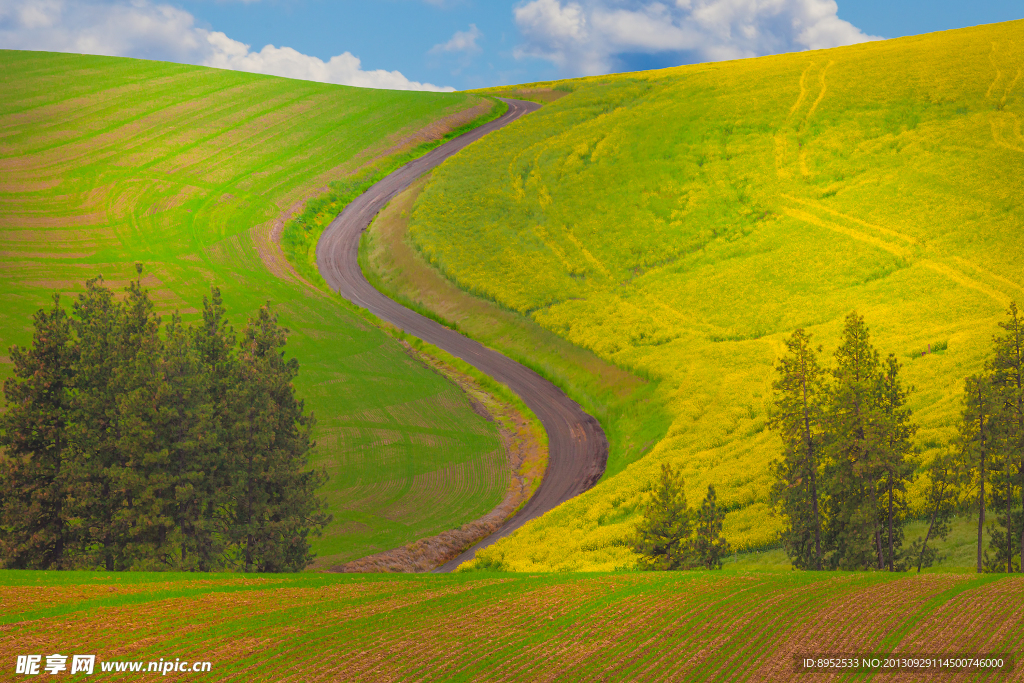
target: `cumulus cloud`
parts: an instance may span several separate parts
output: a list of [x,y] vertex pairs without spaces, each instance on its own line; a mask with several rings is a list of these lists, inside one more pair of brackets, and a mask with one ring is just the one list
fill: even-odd
[[671,0],[665,2],[646,0],[529,0],[514,8],[515,21],[526,42],[516,48],[516,58],[535,57],[551,61],[567,75],[594,75],[608,72],[621,65],[624,55],[675,55],[678,63],[698,61],[714,61],[852,44],[876,39],[837,17],[838,7],[834,0]]
[[257,52],[222,33],[197,27],[192,14],[174,7],[142,0],[127,2],[88,2],[72,0],[0,0],[0,48],[51,51],[155,59],[360,87],[409,90],[450,91],[455,90],[409,80],[400,71],[364,70],[358,57],[346,52],[325,61],[290,48],[267,45]]
[[483,33],[479,30],[475,24],[470,24],[469,31],[458,31],[453,34],[450,40],[445,43],[435,45],[430,51],[430,54],[451,53],[479,53],[481,49],[477,41],[483,38]]

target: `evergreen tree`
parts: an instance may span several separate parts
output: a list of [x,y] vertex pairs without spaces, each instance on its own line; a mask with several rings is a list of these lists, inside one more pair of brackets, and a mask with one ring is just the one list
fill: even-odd
[[[1020,313],[1015,302],[1011,302],[1008,312],[1008,319],[998,324],[1005,333],[993,337],[994,357],[990,365],[993,386],[1000,406],[999,430],[1004,451],[1000,459],[1002,467],[997,484],[998,506],[1003,512],[997,523],[1004,531],[993,536],[1000,561],[1004,561],[1007,573],[1012,571],[1014,553],[1021,556],[1017,571],[1024,571],[1024,505],[1024,317]],[[1020,509],[1014,513],[1013,507],[1016,500],[1020,500]]]
[[722,527],[726,512],[717,506],[716,495],[713,485],[709,484],[708,491],[700,509],[695,515],[694,524],[694,535],[691,548],[691,556],[696,565],[709,569],[721,569],[722,564],[721,559],[728,554],[730,550],[729,545],[722,534]]
[[160,318],[155,314],[153,303],[137,279],[127,287],[115,330],[121,356],[114,376],[116,400],[116,420],[119,438],[115,446],[116,468],[112,472],[117,481],[120,508],[114,519],[116,567],[139,570],[163,568],[169,561],[176,522],[173,501],[177,481],[170,459],[171,436],[162,421],[165,405],[173,396],[161,371],[164,347],[159,335]]
[[115,379],[123,355],[116,330],[121,309],[101,277],[86,281],[86,290],[73,305],[73,323],[79,352],[74,370],[77,390],[73,404],[71,437],[75,445],[66,464],[73,482],[69,493],[77,512],[86,522],[83,529],[83,564],[90,566],[100,565],[109,571],[115,570],[115,522],[123,496],[116,443],[120,436],[120,423],[117,418],[117,391]]
[[132,282],[119,302],[98,277],[89,281],[67,317],[55,296],[53,308],[36,314],[34,344],[29,350],[12,349],[16,374],[3,386],[9,407],[0,416],[0,487],[0,564],[8,567],[209,570],[231,567],[262,571],[299,571],[311,562],[309,535],[319,534],[330,519],[316,490],[327,477],[323,471],[306,471],[314,421],[293,392],[298,363],[282,356],[287,333],[265,307],[246,329],[240,354],[217,289],[204,304],[202,325],[188,329],[174,313],[160,337],[160,320],[140,279]]
[[167,530],[172,536],[160,540],[159,545],[165,549],[159,561],[175,569],[208,571],[219,567],[217,559],[223,549],[217,534],[217,524],[212,518],[218,506],[220,452],[218,438],[220,430],[216,428],[210,389],[210,376],[205,373],[197,346],[194,332],[183,326],[179,315],[175,313],[165,327],[165,341],[161,367],[163,390],[157,400],[159,425],[162,447],[167,449],[166,471],[170,476],[166,482],[173,485],[163,491],[163,499],[167,508],[166,516],[174,522]]
[[771,462],[770,469],[774,482],[771,494],[773,505],[784,518],[783,544],[793,565],[800,569],[822,569],[821,528],[819,485],[820,452],[822,444],[821,408],[824,374],[817,360],[817,351],[812,347],[810,335],[798,328],[786,342],[788,353],[776,366],[777,378],[773,383],[773,398],[770,410],[769,426],[781,435],[783,443],[783,459]]
[[196,513],[201,515],[201,520],[193,530],[191,543],[194,547],[195,559],[201,569],[214,568],[216,558],[223,558],[231,537],[229,532],[234,519],[229,492],[233,479],[229,470],[229,453],[234,410],[229,403],[229,395],[240,372],[236,347],[236,336],[227,318],[220,290],[213,286],[210,298],[203,297],[202,323],[193,331],[193,342],[203,377],[209,410],[208,447],[215,450],[201,468],[203,475],[191,488]]
[[303,402],[295,399],[292,381],[298,371],[298,361],[293,358],[286,361],[282,350],[286,342],[287,330],[279,327],[267,304],[250,321],[243,333],[235,387],[228,393],[233,419],[229,459],[231,469],[235,516],[231,531],[240,551],[245,572],[301,571],[312,561],[308,540],[310,532],[317,533],[330,521],[323,504],[312,494],[327,479],[324,472],[302,471],[313,444],[309,435],[315,418],[304,413]]
[[989,468],[989,488],[988,507],[991,513],[986,520],[986,527],[989,537],[989,544],[984,553],[984,566],[986,571],[1012,573],[1017,569],[1015,558],[1017,546],[1014,530],[1020,528],[1021,518],[1014,506],[1016,501],[1015,490],[1015,472],[1001,439],[997,437],[998,446],[992,452]]
[[960,425],[960,439],[966,460],[970,465],[972,474],[978,485],[978,500],[979,512],[977,542],[977,570],[980,574],[983,570],[983,550],[982,545],[986,511],[986,484],[990,475],[989,466],[993,448],[993,432],[998,406],[989,378],[984,375],[973,375],[965,380],[965,390]]
[[693,565],[691,550],[692,518],[687,505],[682,474],[674,470],[670,464],[664,463],[661,467],[661,476],[632,540],[630,548],[640,556],[637,562],[638,568],[648,571],[690,569]]
[[907,485],[912,481],[915,465],[911,457],[914,450],[911,440],[917,430],[917,426],[911,422],[911,412],[907,405],[909,390],[903,387],[899,377],[901,366],[895,355],[889,354],[885,361],[879,380],[877,404],[882,418],[879,426],[883,434],[884,449],[880,455],[880,464],[885,473],[879,487],[884,494],[881,507],[878,513],[881,522],[884,559],[889,571],[905,570],[902,555],[903,527],[909,508],[907,497]]
[[62,468],[69,446],[68,430],[76,353],[73,343],[70,321],[60,304],[60,297],[55,293],[52,307],[38,311],[34,317],[33,341],[30,348],[12,347],[10,351],[15,373],[4,382],[3,391],[8,404],[6,411],[0,415],[0,445],[7,456],[0,461],[0,565],[10,568],[59,569],[66,567],[74,530],[70,526],[70,511],[66,505],[65,482],[68,473]]
[[833,372],[835,383],[830,393],[826,420],[828,435],[826,450],[828,457],[823,473],[827,491],[825,502],[827,524],[825,530],[826,546],[830,552],[830,567],[842,569],[884,568],[877,487],[886,470],[886,431],[883,424],[885,419],[878,405],[881,368],[879,355],[870,342],[869,333],[862,317],[853,312],[846,318],[843,343],[836,352],[837,367]]

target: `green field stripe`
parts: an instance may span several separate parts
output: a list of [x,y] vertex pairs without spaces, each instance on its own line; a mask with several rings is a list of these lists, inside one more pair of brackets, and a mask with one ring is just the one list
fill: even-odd
[[[68,120],[63,119],[48,126],[33,127],[28,135],[32,138],[36,138],[48,128],[59,128],[64,131],[77,120],[102,120],[106,125],[82,132],[78,138],[50,143],[42,143],[30,148],[18,150],[20,154],[36,154],[61,147],[69,143],[79,143],[88,139],[112,133],[136,121],[157,115],[172,108],[188,104],[190,100],[213,96],[218,93],[237,88],[238,84],[211,85],[206,91],[190,92],[190,98],[181,94],[181,84],[169,83],[163,92],[175,95],[174,100],[167,96],[167,101],[154,104],[140,111],[133,111],[130,118],[119,116],[124,110],[123,105],[119,105],[116,99],[95,104],[92,108],[84,108],[76,112],[77,116]],[[110,89],[104,88],[88,94],[108,93]],[[161,91],[156,91],[150,101],[158,99]],[[117,143],[112,143],[106,147],[100,148],[96,151],[117,146]],[[147,77],[147,81],[156,80]]]
[[878,643],[876,650],[880,652],[888,652],[893,650],[911,630],[915,626],[937,609],[952,599],[964,593],[1000,580],[1006,577],[998,575],[987,574],[963,581],[962,583],[939,594],[925,602],[920,608],[902,622],[900,626],[893,631]]

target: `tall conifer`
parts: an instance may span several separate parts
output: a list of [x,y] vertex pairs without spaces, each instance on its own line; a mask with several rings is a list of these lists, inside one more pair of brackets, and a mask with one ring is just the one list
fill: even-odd
[[97,558],[97,562],[110,572],[116,569],[116,519],[123,499],[117,445],[121,432],[121,424],[118,418],[116,376],[120,374],[119,366],[123,357],[123,345],[116,331],[119,323],[120,307],[101,277],[87,280],[85,290],[73,304],[74,324],[79,351],[75,369],[77,390],[73,407],[73,436],[76,446],[67,465],[74,473],[74,489],[72,493],[79,513],[88,521],[84,531],[90,548]]
[[[1006,547],[1004,552],[1007,571],[1011,572],[1016,540],[1016,551],[1021,557],[1017,570],[1024,572],[1024,317],[1020,313],[1015,302],[1011,302],[1008,311],[1008,318],[999,324],[1004,333],[993,338],[994,357],[990,365],[993,386],[1002,406],[1000,424],[1004,449],[1002,480],[1004,512],[1005,542]],[[1019,513],[1015,513],[1012,509],[1018,490],[1021,504]]]
[[217,557],[222,547],[217,541],[217,526],[212,519],[217,508],[219,445],[219,430],[215,427],[214,412],[210,396],[210,378],[204,371],[193,332],[183,326],[179,315],[174,313],[165,327],[165,341],[161,367],[163,393],[158,397],[161,443],[168,453],[166,466],[172,486],[164,495],[168,517],[174,520],[173,536],[161,542],[169,554],[163,560],[167,565],[182,570],[190,569],[209,570],[218,568]]
[[862,317],[854,312],[846,317],[843,342],[834,355],[838,364],[833,372],[835,382],[831,391],[826,421],[829,434],[827,445],[828,461],[825,470],[827,482],[827,544],[832,553],[831,566],[844,569],[884,568],[877,487],[885,470],[886,433],[882,425],[884,418],[878,406],[881,365],[879,355],[870,342],[870,335]]
[[903,568],[899,558],[903,539],[903,526],[909,507],[907,499],[907,485],[912,481],[915,464],[911,458],[914,450],[911,440],[917,430],[917,425],[911,422],[911,412],[907,404],[909,389],[903,386],[899,376],[901,365],[894,354],[889,354],[885,361],[879,378],[877,403],[881,417],[879,426],[883,434],[883,449],[880,455],[880,463],[884,473],[880,487],[885,493],[879,515],[882,521],[883,551],[885,555],[885,563],[890,572]]
[[798,328],[786,342],[788,354],[779,361],[776,367],[777,378],[774,382],[769,425],[782,436],[784,456],[770,465],[774,481],[771,499],[784,518],[783,543],[794,566],[801,569],[822,569],[821,524],[819,482],[820,452],[822,445],[822,405],[824,373],[818,362],[817,354],[821,350],[813,348],[810,335]]
[[243,331],[236,384],[229,394],[233,419],[229,459],[233,483],[235,519],[231,532],[240,549],[244,571],[301,571],[312,561],[307,538],[310,533],[318,533],[331,519],[313,492],[327,478],[323,471],[303,471],[313,444],[310,434],[315,418],[305,414],[303,402],[296,399],[292,382],[298,371],[297,359],[283,359],[287,330],[279,326],[267,304]]
[[67,567],[66,554],[72,541],[65,487],[68,473],[62,468],[69,446],[69,425],[76,353],[73,343],[70,321],[60,304],[60,296],[54,294],[52,308],[39,310],[34,317],[33,341],[30,348],[12,347],[10,351],[15,373],[4,382],[3,391],[8,404],[6,412],[0,414],[0,445],[7,455],[0,462],[0,564],[12,568],[59,569]]
[[647,506],[630,545],[633,551],[639,555],[637,562],[638,568],[645,570],[674,570],[691,568],[694,564],[691,551],[692,515],[687,505],[683,482],[682,473],[674,470],[670,464],[663,462],[659,481]]
[[691,545],[693,562],[698,566],[708,569],[722,569],[722,558],[728,554],[730,550],[729,544],[721,533],[726,512],[717,505],[717,499],[714,486],[709,483],[707,493],[700,509],[696,511],[694,518],[693,540]]

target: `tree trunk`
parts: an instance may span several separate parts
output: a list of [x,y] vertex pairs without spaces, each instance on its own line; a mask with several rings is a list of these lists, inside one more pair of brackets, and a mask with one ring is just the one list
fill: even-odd
[[893,482],[892,473],[890,470],[888,485],[888,514],[889,568],[890,573],[894,571],[894,563],[893,516]]
[[811,492],[813,503],[813,507],[815,522],[815,541],[816,563],[816,571],[822,571],[822,557],[820,543],[820,518],[816,485],[816,468],[811,467]]
[[947,468],[943,473],[943,482],[933,508],[928,529],[922,545],[917,568],[917,572],[920,573],[922,568],[923,558],[927,547],[927,543],[931,536],[935,522],[943,504],[946,491],[949,486],[948,479],[949,474]]
[[979,514],[977,546],[977,573],[982,573],[982,551],[983,529],[985,518],[985,462],[984,437],[982,437],[983,444],[981,453],[980,468]]
[[1009,462],[1006,466],[1007,478],[1007,494],[1006,511],[1007,555],[1007,574],[1012,573],[1012,559],[1013,555],[1012,544],[1013,537],[1012,528],[1012,496],[1014,487],[1012,478],[1009,477]]
[[807,466],[810,476],[811,492],[814,516],[815,550],[816,556],[816,571],[822,571],[822,560],[820,542],[820,521],[816,483],[816,465],[813,454],[813,443],[810,430],[810,421],[806,381],[806,369],[802,383],[805,442],[807,452]]
[[923,557],[926,550],[928,540],[929,540],[934,527],[935,520],[939,509],[939,505],[941,505],[941,497],[940,500],[933,510],[930,520],[929,526],[922,544],[921,550],[917,567],[917,573],[920,574],[923,562]]
[[874,536],[877,558],[877,568],[881,571],[884,567],[883,555],[877,516],[877,493],[875,490],[873,482],[869,482],[871,490],[873,513],[873,521]]

